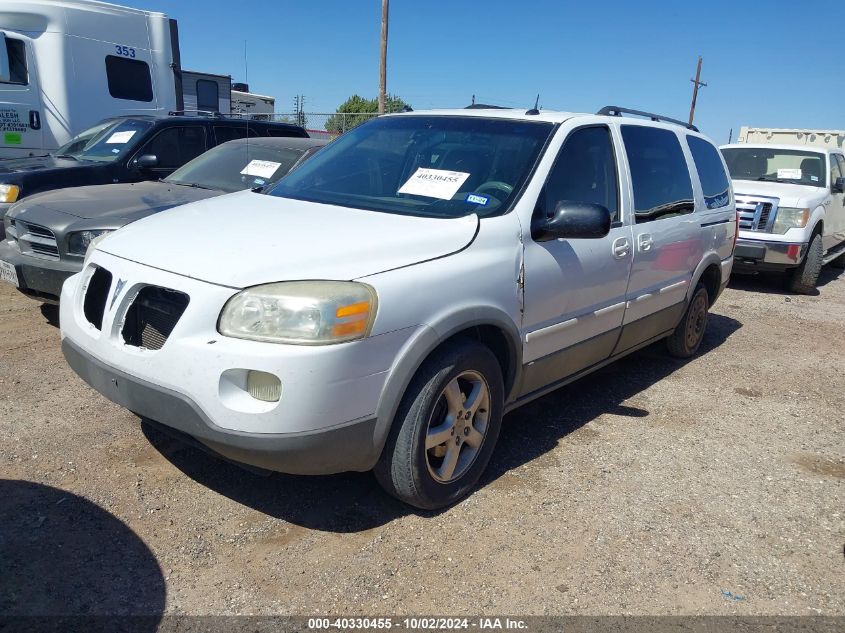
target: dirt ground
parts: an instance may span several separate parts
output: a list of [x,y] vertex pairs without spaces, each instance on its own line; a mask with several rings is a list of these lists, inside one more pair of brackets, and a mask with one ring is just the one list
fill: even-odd
[[845,471],[845,276],[825,268],[818,296],[788,296],[771,280],[743,277],[733,283],[714,308],[701,354],[687,363],[670,359],[657,344],[507,416],[500,442],[482,485],[470,498],[441,513],[417,513],[385,496],[368,473],[315,478],[256,475],[176,443],[90,390],[67,366],[61,356],[55,309],[44,309],[6,285],[0,286],[0,614],[66,613],[205,614],[639,614],[844,615]]

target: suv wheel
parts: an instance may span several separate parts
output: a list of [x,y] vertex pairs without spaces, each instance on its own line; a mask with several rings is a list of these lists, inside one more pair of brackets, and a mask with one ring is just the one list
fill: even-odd
[[462,339],[455,344],[434,354],[421,366],[404,395],[387,442],[375,471],[377,479],[387,492],[410,505],[423,509],[437,509],[451,504],[468,494],[488,464],[500,430],[504,396],[502,373],[497,360],[489,349],[473,340]]
[[804,259],[798,267],[787,271],[785,278],[785,283],[786,289],[792,292],[800,294],[810,294],[815,290],[817,281],[823,262],[823,250],[821,234],[818,233],[813,236]]
[[695,354],[701,343],[707,326],[709,302],[709,296],[706,289],[702,284],[698,284],[681,321],[667,339],[667,344],[670,354],[679,358],[688,358]]

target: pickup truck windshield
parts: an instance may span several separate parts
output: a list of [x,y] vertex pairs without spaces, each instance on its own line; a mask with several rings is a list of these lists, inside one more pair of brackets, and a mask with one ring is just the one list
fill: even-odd
[[266,147],[256,143],[240,143],[236,142],[223,144],[204,153],[177,170],[163,181],[170,183],[233,192],[265,185],[274,182],[287,173],[307,150],[295,148]]
[[551,123],[463,116],[400,115],[384,117],[365,123],[338,138],[275,185],[268,193],[280,197],[398,214],[453,218],[475,213],[482,217],[507,211],[530,173],[553,128]]
[[750,147],[746,148],[726,148],[722,151],[732,179],[758,181],[766,181],[798,184],[822,187],[826,186],[826,168],[824,154],[811,151],[778,149],[762,147]]
[[100,123],[80,133],[63,146],[54,152],[54,156],[88,161],[105,162],[112,162],[122,157],[137,146],[137,142],[152,125],[151,121],[134,119],[119,119]]

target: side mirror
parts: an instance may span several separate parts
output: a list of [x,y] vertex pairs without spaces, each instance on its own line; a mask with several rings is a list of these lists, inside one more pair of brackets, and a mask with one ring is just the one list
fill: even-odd
[[554,214],[551,218],[541,218],[532,223],[532,237],[535,241],[540,242],[563,238],[586,239],[593,239],[607,236],[611,226],[611,215],[609,210],[601,205],[563,200],[557,203]]
[[837,177],[831,188],[833,193],[841,193],[845,192],[845,178],[841,177]]
[[158,159],[156,155],[146,154],[142,155],[134,161],[134,165],[139,168],[144,169],[148,169],[156,167],[158,164]]
[[10,64],[6,42],[6,37],[4,32],[0,32],[0,82],[9,82],[11,79],[11,75]]

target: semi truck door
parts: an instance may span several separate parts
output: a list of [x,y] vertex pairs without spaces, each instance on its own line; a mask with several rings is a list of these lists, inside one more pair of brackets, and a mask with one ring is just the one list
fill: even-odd
[[42,107],[36,66],[31,40],[10,33],[0,32],[0,158],[43,154]]

